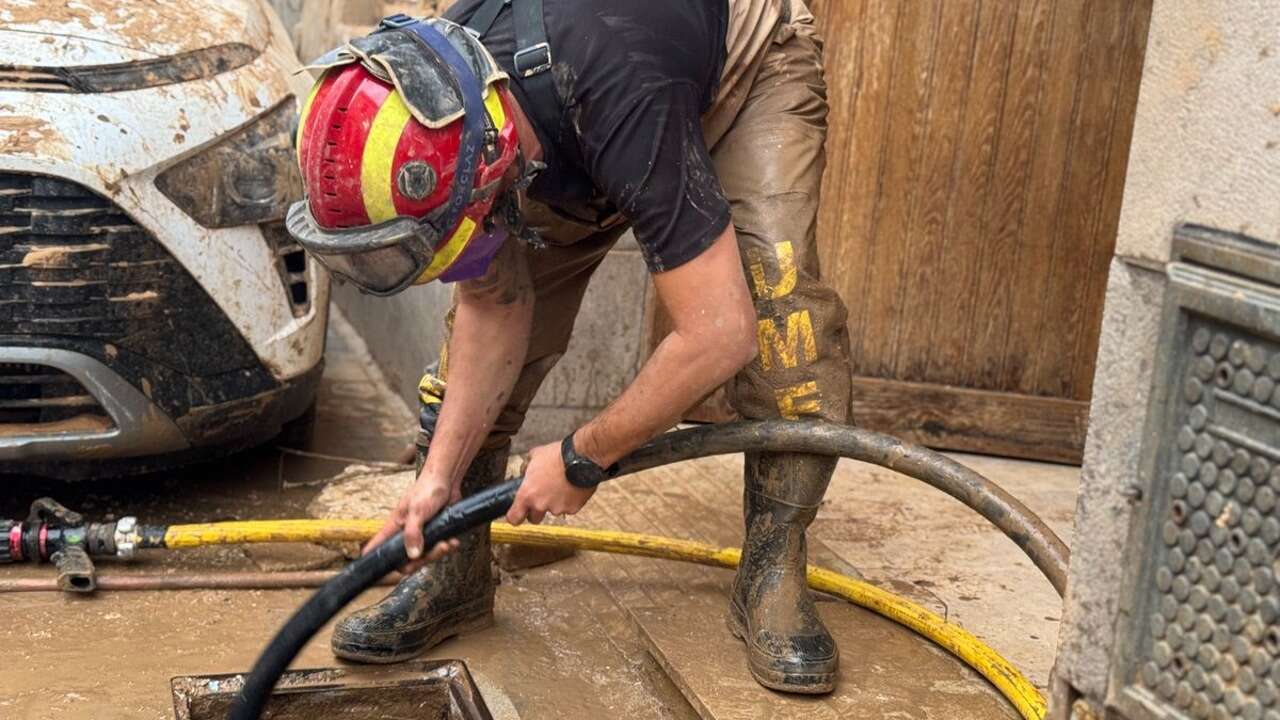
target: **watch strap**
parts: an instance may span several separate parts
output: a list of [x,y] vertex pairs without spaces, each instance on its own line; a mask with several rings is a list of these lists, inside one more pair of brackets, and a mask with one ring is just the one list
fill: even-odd
[[572,433],[565,437],[561,444],[561,454],[565,469],[566,478],[573,486],[585,489],[596,487],[599,483],[617,476],[620,464],[616,463],[607,468],[603,468],[590,459],[579,454],[574,446],[574,434]]

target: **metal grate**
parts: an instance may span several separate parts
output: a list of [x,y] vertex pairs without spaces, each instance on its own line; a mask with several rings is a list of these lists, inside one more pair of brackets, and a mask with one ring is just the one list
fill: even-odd
[[1160,600],[1149,617],[1150,635],[1139,677],[1147,688],[1191,717],[1260,717],[1280,700],[1280,594],[1276,593],[1275,558],[1280,536],[1280,522],[1275,513],[1280,481],[1276,450],[1269,441],[1256,441],[1258,424],[1274,425],[1280,417],[1280,395],[1275,392],[1280,375],[1280,355],[1276,345],[1197,318],[1191,336],[1192,361],[1182,380],[1183,405],[1176,440],[1179,456],[1177,470],[1168,478],[1169,507],[1159,533],[1164,555],[1153,577]]
[[1175,262],[1170,265],[1164,332],[1157,350],[1156,399],[1148,420],[1148,436],[1156,443],[1130,548],[1125,567],[1138,568],[1118,604],[1126,609],[1129,645],[1118,657],[1121,715],[1132,720],[1280,719],[1280,390],[1280,287],[1265,282],[1280,273],[1280,252],[1244,238],[1184,227],[1175,241]]
[[26,426],[50,425],[78,419],[110,425],[106,412],[75,378],[56,368],[35,364],[13,363],[0,363],[0,433],[7,426],[21,425]]

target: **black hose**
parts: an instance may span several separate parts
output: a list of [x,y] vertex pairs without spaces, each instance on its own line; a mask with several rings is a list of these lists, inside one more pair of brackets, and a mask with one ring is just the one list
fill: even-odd
[[[940,454],[879,433],[822,422],[770,420],[705,426],[665,434],[621,460],[619,475],[704,456],[748,451],[793,452],[840,456],[884,466],[923,481],[961,501],[1000,529],[1022,549],[1061,595],[1065,589],[1069,553],[1064,543],[1026,506],[980,474]],[[402,533],[396,534],[369,553],[354,561],[304,603],[275,636],[255,664],[236,697],[230,713],[231,720],[257,720],[277,680],[310,638],[348,603],[376,581],[407,561]],[[521,480],[517,478],[449,506],[424,526],[424,547],[428,548],[478,525],[500,518],[511,505]]]
[[962,502],[998,528],[1020,548],[1046,577],[1061,597],[1065,592],[1070,553],[1066,545],[1046,524],[1019,500],[979,473],[941,454],[887,435],[853,427],[813,421],[767,420],[703,426],[662,435],[634,452],[621,462],[621,475],[681,461],[714,455],[748,451],[793,452],[839,456],[882,466],[922,481]]
[[[259,657],[234,700],[229,717],[233,720],[258,720],[276,682],[303,647],[325,624],[353,599],[384,576],[407,562],[403,533],[399,532],[372,550],[354,561],[310,597],[289,619]],[[445,508],[424,526],[424,548],[431,548],[438,542],[455,537],[469,529],[502,517],[511,505],[522,479],[515,479],[484,491]]]

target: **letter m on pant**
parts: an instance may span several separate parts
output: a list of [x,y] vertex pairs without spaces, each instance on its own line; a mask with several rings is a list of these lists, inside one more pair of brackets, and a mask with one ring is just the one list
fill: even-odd
[[775,368],[775,357],[782,367],[788,369],[797,367],[801,362],[808,363],[817,360],[817,346],[809,310],[799,310],[788,315],[785,320],[785,331],[780,329],[778,321],[772,318],[763,318],[758,321],[758,341],[760,352],[760,360],[763,370],[769,371]]

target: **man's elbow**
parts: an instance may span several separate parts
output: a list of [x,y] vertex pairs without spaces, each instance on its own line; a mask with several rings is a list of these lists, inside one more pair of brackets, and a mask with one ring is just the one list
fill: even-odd
[[703,317],[703,322],[677,329],[673,334],[680,337],[689,362],[697,366],[715,382],[722,382],[732,377],[753,361],[758,356],[757,322],[754,307],[748,303],[742,308],[719,308]]
[[756,359],[759,349],[756,328],[757,321],[754,309],[748,306],[747,310],[738,314],[736,322],[731,323],[732,329],[724,339],[722,346],[727,360],[726,364],[732,366],[732,375]]

